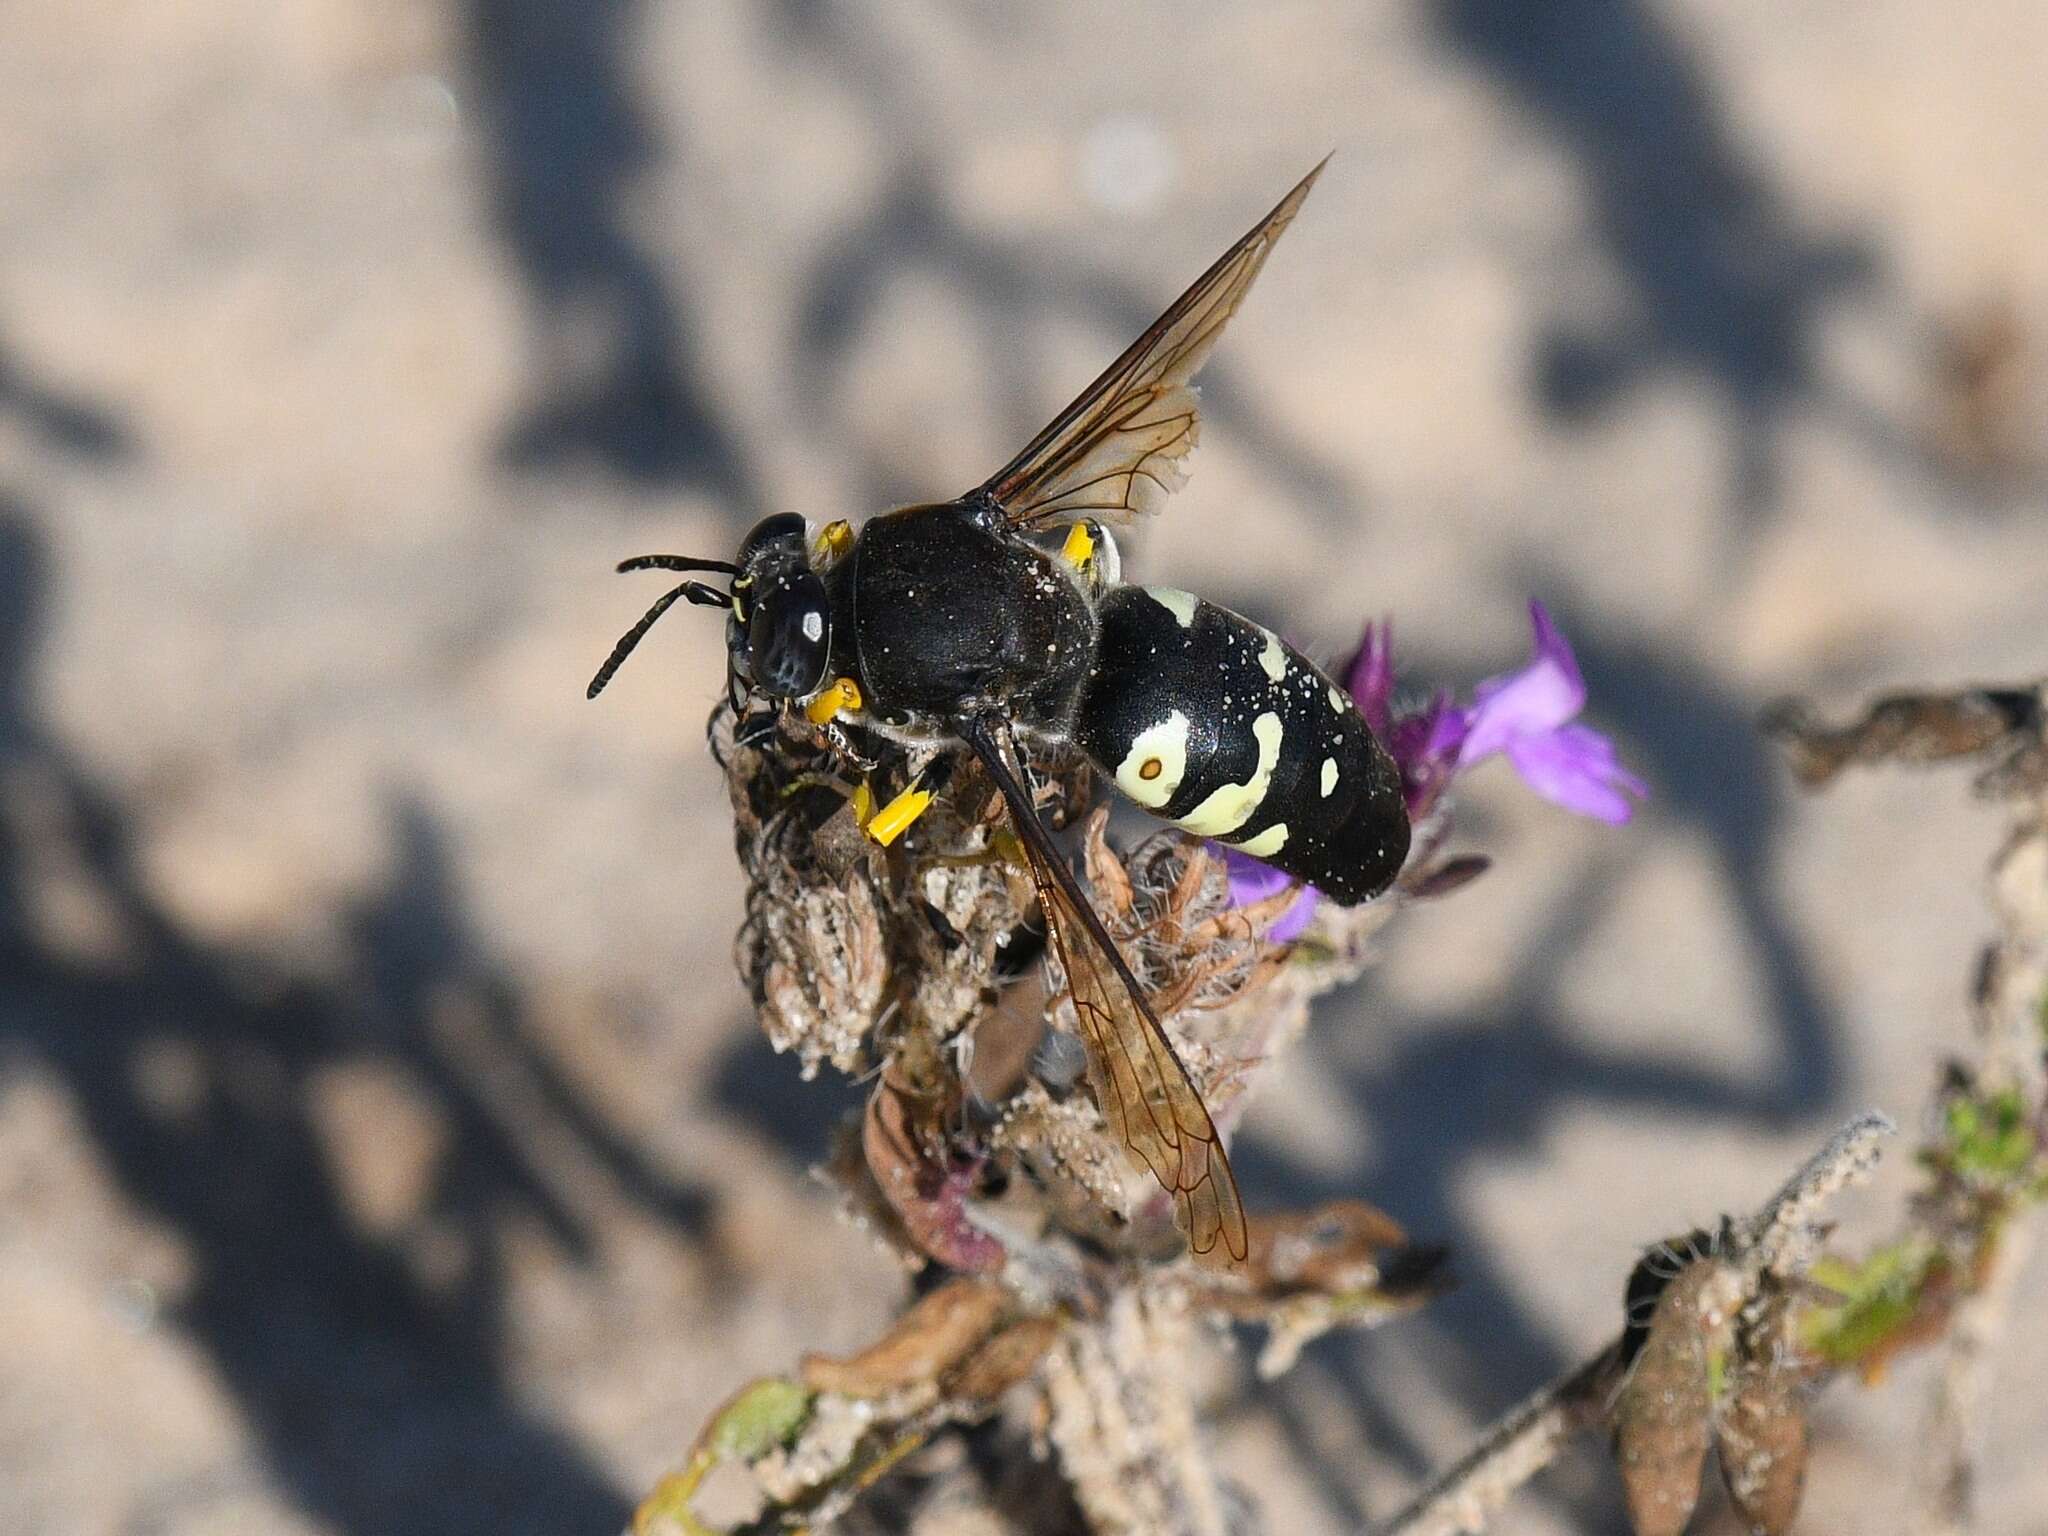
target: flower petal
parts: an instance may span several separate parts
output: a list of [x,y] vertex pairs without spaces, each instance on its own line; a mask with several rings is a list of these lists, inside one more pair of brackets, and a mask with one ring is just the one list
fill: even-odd
[[1469,716],[1469,729],[1459,749],[1458,762],[1463,768],[1507,747],[1513,737],[1556,730],[1575,717],[1584,706],[1588,692],[1571,648],[1540,602],[1531,601],[1530,610],[1535,652],[1529,664],[1518,672],[1478,684]]
[[1621,767],[1612,741],[1588,727],[1571,725],[1548,732],[1517,736],[1503,748],[1514,770],[1534,792],[1575,813],[1615,824],[1627,823],[1634,811],[1628,797],[1645,798],[1649,790],[1641,780]]
[[1388,732],[1393,684],[1391,618],[1368,623],[1359,650],[1348,671],[1347,686],[1353,700],[1375,735],[1384,740]]
[[[1271,897],[1296,884],[1296,878],[1257,859],[1221,844],[1211,843],[1209,849],[1222,854],[1227,870],[1230,906],[1235,907],[1249,906]],[[1302,886],[1298,898],[1266,928],[1265,937],[1269,943],[1289,943],[1306,929],[1313,917],[1320,895],[1313,886]]]
[[1220,853],[1226,866],[1230,906],[1237,907],[1251,905],[1275,895],[1293,882],[1292,877],[1264,862],[1222,844],[1212,843],[1208,847],[1212,853]]

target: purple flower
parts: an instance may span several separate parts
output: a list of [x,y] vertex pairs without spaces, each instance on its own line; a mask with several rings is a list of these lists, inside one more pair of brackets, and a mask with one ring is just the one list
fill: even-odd
[[1471,708],[1457,712],[1457,726],[1440,725],[1434,737],[1440,751],[1454,735],[1456,758],[1452,773],[1462,773],[1496,753],[1502,753],[1533,792],[1575,813],[1615,824],[1627,823],[1634,811],[1628,796],[1646,797],[1647,785],[1621,766],[1612,741],[1592,729],[1571,723],[1585,706],[1587,689],[1571,648],[1540,602],[1529,604],[1535,651],[1529,664],[1518,672],[1479,684]]
[[[1222,854],[1227,871],[1230,906],[1236,908],[1250,906],[1274,896],[1296,883],[1295,878],[1259,860],[1227,846],[1211,843],[1211,850]],[[1319,894],[1313,886],[1302,886],[1297,899],[1268,926],[1264,938],[1273,943],[1289,943],[1304,931],[1313,917]]]

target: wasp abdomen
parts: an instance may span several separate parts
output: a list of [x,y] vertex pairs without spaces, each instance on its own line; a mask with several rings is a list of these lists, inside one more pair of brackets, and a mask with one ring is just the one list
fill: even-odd
[[1270,631],[1226,609],[1173,588],[1118,587],[1101,599],[1096,657],[1083,686],[1073,727],[1075,740],[1130,800],[1189,831],[1239,848],[1313,884],[1342,904],[1354,904],[1384,889],[1398,873],[1408,849],[1409,829],[1397,769],[1351,702],[1319,669]]

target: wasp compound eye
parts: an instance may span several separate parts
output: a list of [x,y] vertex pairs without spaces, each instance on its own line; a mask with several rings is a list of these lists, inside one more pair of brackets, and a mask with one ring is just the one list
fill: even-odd
[[774,696],[799,699],[817,691],[825,682],[830,656],[831,628],[828,599],[822,580],[808,571],[781,577],[761,593],[750,618],[748,650],[753,683]]

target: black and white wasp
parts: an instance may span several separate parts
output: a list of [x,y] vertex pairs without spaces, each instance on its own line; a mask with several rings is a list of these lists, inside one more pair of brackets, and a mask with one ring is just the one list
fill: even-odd
[[[726,574],[727,589],[690,578],[661,598],[622,640],[589,686],[593,697],[676,598],[728,609],[729,685],[734,705],[802,710],[852,763],[891,745],[964,744],[996,783],[1013,822],[1084,1037],[1095,1096],[1112,1128],[1173,1196],[1194,1251],[1247,1253],[1246,1219],[1217,1129],[1139,983],[1037,814],[1019,741],[1073,744],[1137,806],[1191,832],[1247,851],[1352,906],[1386,889],[1402,867],[1410,837],[1397,769],[1348,696],[1299,652],[1253,621],[1179,590],[1124,584],[1108,523],[1127,523],[1179,485],[1199,428],[1193,378],[1321,171],[1317,166],[1005,467],[966,495],[811,532],[797,514],[772,515],[751,531],[732,562],[643,555],[618,567]],[[877,840],[891,841],[929,804],[931,789],[916,781],[867,823]]]

